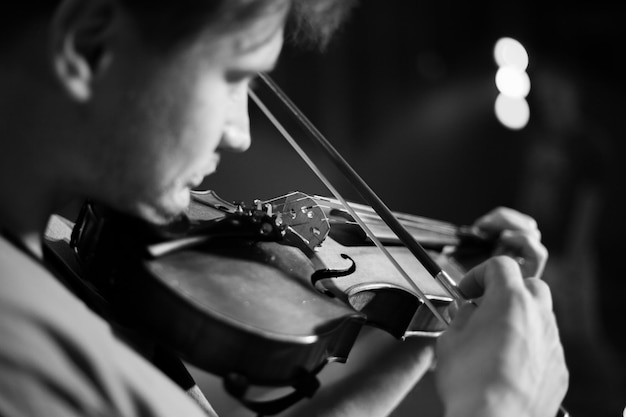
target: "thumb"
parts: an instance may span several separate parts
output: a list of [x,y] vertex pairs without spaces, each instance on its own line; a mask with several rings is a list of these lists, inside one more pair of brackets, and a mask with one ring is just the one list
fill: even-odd
[[459,289],[470,299],[477,298],[492,292],[499,292],[505,289],[520,288],[523,286],[523,277],[519,265],[511,258],[507,256],[497,256],[486,261],[471,269],[463,278],[459,284]]

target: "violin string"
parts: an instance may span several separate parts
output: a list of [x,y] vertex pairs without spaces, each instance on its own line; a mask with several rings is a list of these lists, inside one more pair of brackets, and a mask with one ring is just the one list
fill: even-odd
[[[282,215],[291,215],[291,210],[284,210],[287,205],[287,199],[293,195],[300,194],[301,196],[288,200],[290,205],[303,201],[314,201],[315,205],[300,206],[298,210],[307,211],[317,207],[329,210],[340,210],[347,213],[345,208],[337,208],[341,203],[328,197],[312,196],[296,192],[292,192],[261,202],[264,204],[271,203],[273,212]],[[418,233],[429,232],[445,237],[457,237],[460,231],[459,227],[451,223],[403,213],[394,213],[402,220],[402,224],[410,230],[417,233],[416,238],[424,238]],[[370,207],[359,203],[349,202],[348,204],[353,207],[362,219],[366,220],[366,223],[372,227],[388,227],[376,212]],[[358,222],[345,219],[338,220],[332,218],[328,220],[332,223],[358,226]],[[294,227],[306,225],[306,222],[296,223],[291,222],[290,226]],[[324,204],[315,200],[326,202],[334,205]],[[281,203],[273,203],[280,200],[284,201]]]
[[[459,228],[452,224],[440,221],[420,217],[401,213],[396,213],[404,226],[418,232],[433,232],[448,237],[458,236]],[[369,223],[375,226],[380,225],[386,225],[382,219],[372,209],[357,203],[349,202],[349,205],[352,206],[362,219],[367,219]],[[314,199],[320,199],[325,202],[329,202],[327,198],[321,198],[317,196],[303,196],[292,201],[297,202],[303,200]],[[317,207],[325,208],[329,210],[338,209],[338,210],[347,211],[345,208],[338,208],[327,204],[317,203]],[[284,207],[286,203],[275,205],[273,210],[278,211],[282,214],[287,213],[279,207]],[[265,201],[270,202],[295,194],[291,193],[284,196]],[[311,209],[313,206],[307,206],[302,209]],[[334,204],[339,205],[338,201]]]
[[249,95],[260,109],[303,160],[329,190],[345,207],[359,224],[366,234],[392,264],[422,301],[427,306],[434,316],[448,326],[449,322],[439,311],[403,268],[399,264],[391,254],[382,244],[371,231],[367,225],[363,222],[354,210],[349,206],[347,202],[297,143],[289,133],[252,90],[249,90]]
[[[458,236],[459,231],[459,227],[451,223],[436,220],[432,220],[417,216],[394,212],[394,214],[401,222],[404,227],[411,230],[416,233],[425,232],[434,233],[444,237],[454,238]],[[371,207],[357,203],[349,202],[350,205],[359,213],[360,217],[366,220],[374,226],[384,226],[388,227],[384,221]],[[317,204],[330,210],[337,210],[346,211],[343,207],[339,208],[337,207],[340,203],[326,197],[313,196],[312,198],[323,201]]]
[[[395,213],[402,222],[404,226],[415,231],[421,231],[431,232],[450,237],[457,236],[459,228],[451,223],[428,219],[423,217],[411,215],[403,213]],[[385,224],[383,220],[369,207],[349,201],[349,205],[353,207],[359,214],[362,219],[368,219],[370,223],[376,226]],[[319,199],[326,202],[332,202],[327,198],[306,196],[302,196],[290,201],[295,202],[312,199]],[[282,203],[273,206],[274,211],[285,214],[288,212],[282,209],[287,203]],[[264,201],[266,203],[270,203],[274,201],[288,197],[297,193],[290,193],[283,196]],[[318,202],[317,206],[331,210],[338,208],[325,204],[319,204]],[[301,207],[309,211],[314,206]],[[337,201],[331,201],[337,205],[341,204]],[[343,208],[339,209],[343,211],[347,211]],[[352,222],[345,221],[347,224]]]
[[[440,226],[445,228],[449,228],[454,230],[458,228],[457,226],[451,223],[410,214],[399,212],[394,212],[394,214],[397,218],[408,222],[415,223]],[[372,207],[360,203],[350,202],[350,205],[354,207],[357,211],[370,214],[374,216],[380,217]],[[312,198],[330,203],[338,204],[339,203],[328,197],[313,196]]]
[[[403,226],[409,229],[412,229],[416,231],[420,231],[436,233],[447,236],[457,236],[457,229],[438,225],[434,225],[421,223],[415,223],[404,221],[402,221]],[[385,224],[383,220],[378,216],[367,213],[361,213],[360,216],[365,219],[366,219],[372,224]]]

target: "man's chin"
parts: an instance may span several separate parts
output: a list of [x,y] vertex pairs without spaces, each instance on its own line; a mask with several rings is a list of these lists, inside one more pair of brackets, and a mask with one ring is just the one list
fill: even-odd
[[168,223],[186,211],[190,203],[190,194],[187,189],[186,197],[182,198],[180,197],[166,201],[161,201],[150,204],[140,204],[138,207],[138,216],[151,223],[159,225],[163,225]]

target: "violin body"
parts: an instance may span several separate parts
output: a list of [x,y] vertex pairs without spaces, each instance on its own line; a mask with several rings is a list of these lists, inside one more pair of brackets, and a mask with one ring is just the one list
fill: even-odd
[[[200,368],[222,376],[235,374],[246,378],[249,383],[265,385],[291,385],[305,372],[312,372],[329,361],[345,361],[364,321],[365,317],[337,300],[322,296],[309,285],[308,278],[312,272],[300,251],[272,242],[260,242],[253,245],[236,245],[228,247],[192,249],[173,253],[158,259],[142,261],[142,266],[148,274],[138,274],[132,286],[118,294],[116,302],[140,322],[141,327],[175,351],[184,359]],[[231,255],[235,251],[247,257],[233,262]],[[195,251],[212,251],[209,255]],[[274,259],[280,259],[280,265],[274,263]],[[138,300],[134,294],[142,294]]]

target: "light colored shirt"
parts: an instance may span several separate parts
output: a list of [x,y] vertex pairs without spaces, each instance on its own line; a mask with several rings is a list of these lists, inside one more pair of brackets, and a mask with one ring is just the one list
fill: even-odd
[[89,309],[60,283],[44,266],[23,252],[0,235],[0,415],[4,417],[144,416],[207,417],[202,410],[176,385],[144,359],[114,336],[109,325]]

